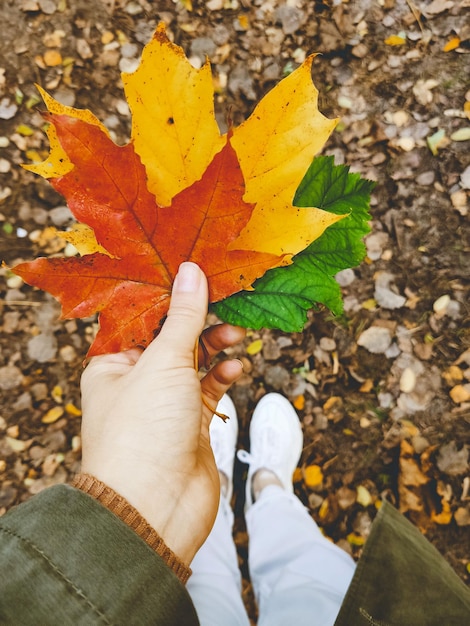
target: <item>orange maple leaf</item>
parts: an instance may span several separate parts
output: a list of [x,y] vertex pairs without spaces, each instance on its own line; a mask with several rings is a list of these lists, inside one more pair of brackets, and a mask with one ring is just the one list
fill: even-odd
[[182,261],[190,260],[199,264],[208,277],[211,302],[218,301],[238,291],[249,288],[267,269],[290,263],[290,259],[341,217],[318,209],[300,209],[291,205],[293,196],[315,152],[319,150],[337,122],[321,115],[316,107],[317,93],[310,79],[311,59],[269,93],[244,125],[221,137],[213,112],[211,76],[208,64],[198,71],[191,66],[180,48],[170,43],[161,25],[144,51],[140,69],[123,79],[133,115],[132,141],[122,148],[113,143],[103,125],[88,111],[81,111],[61,105],[42,92],[50,113],[46,114],[51,151],[47,161],[26,168],[48,178],[55,189],[64,195],[76,219],[90,226],[87,249],[96,252],[75,258],[38,259],[13,268],[26,282],[51,292],[62,303],[62,317],[83,317],[99,311],[100,329],[88,355],[119,351],[136,346],[145,347],[155,336],[168,308],[172,282]]
[[146,346],[158,330],[160,322],[167,311],[172,282],[182,261],[189,259],[203,267],[209,280],[211,301],[217,301],[243,288],[248,288],[255,279],[269,268],[282,264],[283,257],[264,253],[226,250],[228,245],[248,222],[254,206],[243,202],[244,184],[237,158],[229,141],[214,158],[200,180],[178,194],[169,207],[158,207],[154,196],[146,189],[146,172],[131,144],[121,148],[115,145],[99,127],[70,117],[50,114],[45,117],[53,124],[60,144],[67,154],[73,154],[75,167],[68,173],[50,181],[54,188],[65,196],[74,215],[92,228],[98,242],[109,254],[96,253],[73,259],[39,259],[33,262],[18,265],[15,270],[24,280],[50,292],[62,302],[62,317],[84,317],[100,310],[100,331],[88,355],[116,351],[133,346]]

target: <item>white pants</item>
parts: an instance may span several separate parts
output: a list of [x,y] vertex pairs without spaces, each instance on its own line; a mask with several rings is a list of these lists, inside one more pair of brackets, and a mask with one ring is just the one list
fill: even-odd
[[[249,570],[259,611],[258,626],[283,626],[290,623],[296,626],[326,626],[334,623],[355,570],[355,563],[346,553],[324,537],[308,512],[296,496],[275,485],[270,485],[263,489],[259,498],[248,510],[246,520],[249,539]],[[193,572],[187,585],[202,626],[249,626],[249,622],[241,597],[241,577],[238,567],[237,555],[232,536],[233,513],[225,497],[221,496],[217,518],[210,535],[195,557],[191,565]]]

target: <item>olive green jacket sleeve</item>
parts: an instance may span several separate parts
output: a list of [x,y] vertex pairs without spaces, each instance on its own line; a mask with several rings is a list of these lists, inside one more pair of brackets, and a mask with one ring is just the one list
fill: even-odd
[[334,626],[470,626],[470,591],[440,554],[410,522],[388,503],[384,502],[377,516],[336,621]]
[[[86,494],[67,486],[59,486],[48,489],[0,518],[0,625],[85,625],[104,624],[190,626],[199,624],[187,590],[160,557],[117,517]],[[462,626],[470,623],[470,592],[443,558],[418,530],[388,503],[383,503],[334,626]]]
[[199,623],[190,598],[185,588],[163,560],[117,517],[89,496],[67,485],[60,485],[46,490],[0,517],[0,624],[5,625],[37,626],[42,625],[76,626],[100,624],[127,625],[163,625],[193,626]]

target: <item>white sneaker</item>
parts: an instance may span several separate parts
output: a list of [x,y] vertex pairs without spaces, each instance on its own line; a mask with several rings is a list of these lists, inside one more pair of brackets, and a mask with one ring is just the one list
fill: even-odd
[[217,405],[217,411],[228,416],[230,418],[225,422],[216,415],[213,416],[209,430],[211,447],[213,451],[217,468],[222,473],[227,476],[228,482],[226,496],[229,502],[233,492],[233,472],[236,446],[238,435],[238,422],[236,409],[230,397],[226,393]]
[[303,434],[297,414],[290,402],[280,394],[274,393],[269,393],[261,399],[256,408],[251,419],[250,432],[250,453],[244,450],[239,450],[237,454],[239,460],[250,465],[246,485],[246,496],[245,511],[253,504],[252,479],[255,473],[261,469],[266,469],[274,473],[286,490],[293,492],[292,476],[300,458],[303,445]]

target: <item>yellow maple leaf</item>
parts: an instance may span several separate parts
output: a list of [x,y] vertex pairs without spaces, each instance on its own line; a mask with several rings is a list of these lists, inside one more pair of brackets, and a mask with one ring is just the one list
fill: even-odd
[[132,115],[132,128],[131,135],[135,149],[146,167],[149,191],[153,193],[161,206],[169,206],[174,196],[200,178],[216,153],[220,151],[225,142],[220,133],[214,114],[213,87],[211,68],[208,62],[199,70],[195,69],[187,59],[182,48],[171,43],[166,35],[164,25],[160,23],[151,41],[144,47],[140,65],[134,73],[122,75],[125,93]]
[[[324,117],[318,110],[318,92],[311,79],[313,55],[263,98],[252,114],[240,127],[233,129],[232,143],[240,163],[246,184],[245,202],[257,204],[249,223],[236,240],[229,246],[229,250],[252,250],[278,255],[294,255],[320,236],[327,227],[344,217],[315,208],[307,210],[291,206],[294,194],[314,156],[321,150],[338,121]],[[163,25],[159,25],[153,39],[144,49],[140,66],[134,73],[123,75],[125,94],[133,115],[132,141],[146,168],[149,188],[162,206],[167,206],[174,196],[200,178],[214,156],[226,141],[220,134],[214,113],[212,76],[208,62],[199,71],[192,67],[181,48],[169,42]]]
[[111,256],[106,249],[97,242],[94,231],[88,225],[81,223],[75,223],[69,231],[56,231],[57,235],[73,245],[77,250],[81,256],[98,252],[106,255]]
[[343,217],[318,209],[300,209],[292,205],[294,195],[313,158],[323,147],[337,123],[337,119],[329,120],[318,111],[318,91],[311,80],[312,55],[301,66],[272,89],[259,103],[250,117],[239,127],[234,129],[232,143],[239,159],[246,182],[245,201],[257,204],[246,228],[231,245],[230,249],[253,249],[274,254],[295,254],[319,237],[327,227]]
[[[50,152],[48,158],[40,163],[28,164],[23,164],[23,168],[47,179],[54,178],[67,174],[74,167],[67,154],[59,142],[55,128],[51,123],[46,130],[50,146]],[[70,106],[64,105],[57,101],[38,85],[36,86],[40,93],[49,112],[56,114],[69,116],[97,126],[104,132],[109,135],[108,131],[96,116],[91,111],[84,109],[76,109]]]

